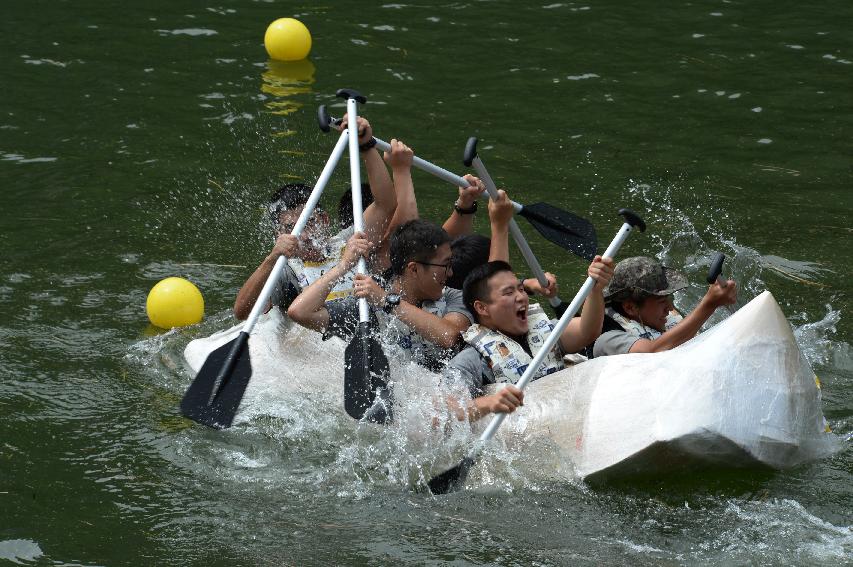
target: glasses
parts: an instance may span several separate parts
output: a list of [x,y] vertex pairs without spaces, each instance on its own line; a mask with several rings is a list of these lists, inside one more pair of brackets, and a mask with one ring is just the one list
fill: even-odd
[[452,266],[452,261],[445,264],[440,264],[418,261],[416,262],[423,265],[444,268],[446,276],[451,270]]

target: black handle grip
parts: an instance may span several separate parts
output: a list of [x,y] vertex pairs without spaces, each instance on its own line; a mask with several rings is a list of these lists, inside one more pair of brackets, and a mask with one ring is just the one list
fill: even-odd
[[637,227],[641,232],[645,232],[646,228],[646,225],[642,218],[631,210],[626,208],[621,208],[623,209],[619,209],[618,214],[624,217],[625,221],[633,227]]
[[471,167],[473,160],[477,155],[477,151],[478,137],[470,137],[467,141],[464,152],[463,157],[463,164],[467,167]]
[[330,130],[331,118],[328,113],[325,105],[320,105],[317,112],[317,117],[318,125],[321,131],[328,133]]
[[723,253],[717,253],[714,257],[711,263],[708,274],[706,280],[708,284],[712,284],[717,281],[720,276],[722,271],[722,267],[726,257]]
[[337,97],[345,99],[354,99],[360,104],[365,104],[367,101],[367,99],[357,91],[353,89],[345,88],[337,90],[336,95]]

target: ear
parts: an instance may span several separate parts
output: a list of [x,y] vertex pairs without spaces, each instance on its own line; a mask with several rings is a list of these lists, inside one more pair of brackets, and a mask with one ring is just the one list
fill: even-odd
[[315,210],[315,214],[318,220],[320,220],[327,223],[330,222],[330,218],[328,214],[325,210]]
[[408,262],[404,270],[404,272],[409,272],[413,276],[417,275],[418,270],[420,265],[416,262],[412,261]]
[[622,301],[622,307],[625,313],[631,318],[635,318],[635,319],[639,317],[639,306],[634,301],[630,300]]
[[487,304],[479,300],[474,300],[473,306],[475,311],[475,315],[479,318],[479,317],[488,315],[489,313]]

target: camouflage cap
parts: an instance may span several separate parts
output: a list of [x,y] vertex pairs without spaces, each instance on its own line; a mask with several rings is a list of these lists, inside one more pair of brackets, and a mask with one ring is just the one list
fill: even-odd
[[623,301],[632,297],[665,296],[687,287],[687,278],[679,272],[663,266],[651,257],[638,256],[622,260],[615,267],[613,276],[603,293],[605,300],[612,301]]

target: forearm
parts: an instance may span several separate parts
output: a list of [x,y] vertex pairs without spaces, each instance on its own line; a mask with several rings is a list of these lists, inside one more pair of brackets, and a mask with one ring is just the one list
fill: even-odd
[[492,224],[489,261],[499,261],[509,262],[509,228],[508,224]]
[[705,321],[709,319],[715,310],[714,306],[703,300],[692,312],[675,326],[665,332],[659,337],[653,340],[640,339],[631,348],[629,352],[660,352],[672,349],[688,341],[696,335]]
[[396,208],[389,227],[389,232],[393,232],[397,227],[407,222],[418,218],[418,211],[411,174],[410,168],[395,168],[393,172],[393,179],[394,189],[396,196]]
[[278,258],[271,255],[265,258],[264,260],[243,285],[239,291],[236,298],[233,310],[236,317],[240,320],[245,320],[251,312]]
[[427,312],[405,301],[401,301],[398,307],[394,310],[394,314],[403,322],[427,340],[443,348],[449,348],[455,346],[461,339],[461,330],[457,325],[450,321]]
[[579,352],[592,343],[600,336],[603,324],[605,309],[603,296],[600,290],[593,289],[583,304],[581,316],[572,320],[560,338],[560,343],[564,352],[569,353]]
[[348,268],[342,264],[338,264],[302,291],[293,302],[288,310],[288,316],[296,322],[315,330],[323,330],[328,322],[328,313],[325,308],[325,301],[334,286],[347,272]]
[[452,238],[473,233],[473,214],[460,214],[454,209],[445,222],[442,227],[450,236]]
[[379,242],[385,234],[393,216],[397,205],[397,201],[393,183],[384,162],[378,152],[374,150],[370,150],[362,154],[366,165],[367,175],[374,201],[367,209],[364,214],[365,218],[365,230],[370,240],[374,242]]

